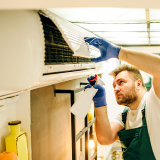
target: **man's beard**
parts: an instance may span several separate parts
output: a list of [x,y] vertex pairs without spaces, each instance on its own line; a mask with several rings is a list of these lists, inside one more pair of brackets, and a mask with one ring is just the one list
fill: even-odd
[[133,84],[129,91],[125,94],[127,96],[123,96],[123,97],[118,99],[117,97],[117,102],[120,106],[121,105],[129,106],[127,105],[132,104],[137,100],[138,96],[135,90],[135,88],[134,84]]

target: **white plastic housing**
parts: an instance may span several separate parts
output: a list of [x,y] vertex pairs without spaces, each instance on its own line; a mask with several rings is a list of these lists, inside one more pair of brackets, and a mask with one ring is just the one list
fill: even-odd
[[0,76],[1,74],[0,83],[0,90],[10,90],[15,91],[24,89],[28,88],[42,76],[42,72],[44,64],[44,38],[42,26],[39,15],[36,11],[28,10],[27,11],[23,10],[1,10],[0,13]]
[[[0,76],[1,74],[0,83],[0,95],[12,93],[16,91],[20,91],[28,89],[32,89],[69,80],[79,78],[93,74],[98,73],[102,65],[101,63],[87,63],[71,64],[45,65],[44,61],[45,53],[45,42],[42,23],[38,14],[37,11],[29,10],[2,10],[0,13]],[[74,52],[75,55],[78,48],[80,49],[78,55],[82,57],[91,50],[84,52],[83,47],[86,47],[88,45],[84,45],[84,36],[94,36],[93,34],[75,25],[52,13],[46,10],[42,10],[42,12],[53,21],[62,34],[63,37],[69,46]],[[94,56],[100,52],[98,51],[93,52]],[[71,33],[75,33],[73,40],[71,35]],[[91,56],[90,52],[87,57]],[[54,73],[59,72],[58,75]]]

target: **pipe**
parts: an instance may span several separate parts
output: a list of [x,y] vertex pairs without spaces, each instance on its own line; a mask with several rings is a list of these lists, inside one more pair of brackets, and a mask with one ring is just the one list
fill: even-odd
[[76,143],[83,135],[92,125],[95,121],[95,118],[93,118],[88,124],[88,126],[82,129],[76,136]]

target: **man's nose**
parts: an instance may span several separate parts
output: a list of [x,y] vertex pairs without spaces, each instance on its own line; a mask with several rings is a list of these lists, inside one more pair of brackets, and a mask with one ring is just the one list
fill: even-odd
[[116,85],[115,84],[114,91],[115,92],[119,91],[119,87]]

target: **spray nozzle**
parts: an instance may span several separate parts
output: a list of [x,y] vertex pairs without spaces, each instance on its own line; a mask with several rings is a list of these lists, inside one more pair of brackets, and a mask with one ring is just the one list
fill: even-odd
[[97,74],[95,74],[95,78],[91,79],[90,81],[98,80],[97,79]]

